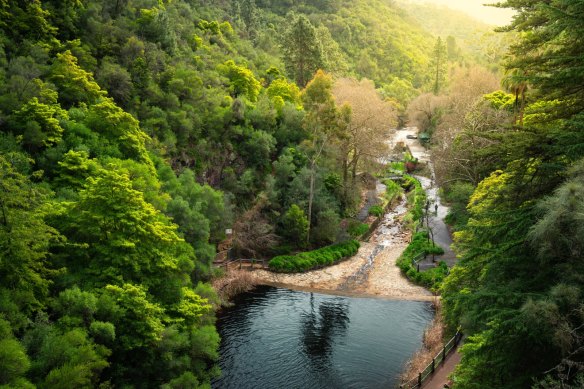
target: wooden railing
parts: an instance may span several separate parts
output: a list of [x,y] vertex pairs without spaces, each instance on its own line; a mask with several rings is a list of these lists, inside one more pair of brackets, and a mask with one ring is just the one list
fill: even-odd
[[253,269],[257,263],[259,265],[264,269],[268,267],[269,260],[259,259],[251,259],[239,258],[228,261],[218,263],[214,263],[214,266],[221,268],[225,268],[227,270],[232,264],[239,265],[239,269],[242,269],[243,264],[250,264]]
[[423,371],[419,372],[417,377],[409,381],[399,385],[399,389],[421,389],[425,381],[432,377],[432,376],[441,363],[444,364],[447,356],[455,350],[463,336],[461,332],[457,330],[457,333],[444,345],[442,350],[433,358],[431,363],[427,365]]

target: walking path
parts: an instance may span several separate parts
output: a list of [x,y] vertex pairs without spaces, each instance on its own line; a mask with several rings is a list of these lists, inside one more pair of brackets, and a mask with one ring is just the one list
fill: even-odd
[[444,389],[444,384],[448,382],[448,376],[453,372],[455,368],[460,362],[461,356],[457,349],[454,353],[447,357],[446,362],[435,372],[433,377],[422,386],[423,389]]
[[[396,207],[385,215],[383,220],[368,242],[361,243],[361,247],[355,256],[335,265],[303,273],[289,274],[278,274],[263,270],[255,270],[254,273],[261,282],[274,285],[333,293],[373,296],[408,300],[431,301],[437,298],[426,289],[412,283],[402,274],[396,264],[397,260],[409,242],[410,234],[402,228],[401,220],[407,211],[404,198]],[[450,247],[452,241],[448,230],[442,219],[449,209],[441,203],[436,189],[429,178],[419,177],[425,189],[429,192],[428,197],[439,206],[434,209],[434,202],[431,206],[437,214],[429,219],[436,242],[445,248],[445,255],[436,259],[445,260],[451,266],[456,258]],[[424,162],[430,162],[428,153],[416,140],[408,139],[407,135],[416,134],[416,128],[396,131],[394,142],[402,141],[406,143],[415,157]],[[376,202],[374,190],[367,192],[366,209]],[[433,266],[430,256],[426,267]],[[377,193],[383,192],[378,186]]]

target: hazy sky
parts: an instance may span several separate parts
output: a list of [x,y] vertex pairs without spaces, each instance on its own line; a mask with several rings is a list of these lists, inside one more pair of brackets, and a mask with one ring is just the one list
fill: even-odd
[[495,0],[414,0],[415,2],[424,3],[428,3],[448,6],[450,8],[462,11],[483,22],[494,25],[504,25],[510,22],[513,12],[512,10],[484,6],[481,4],[495,3],[499,1]]

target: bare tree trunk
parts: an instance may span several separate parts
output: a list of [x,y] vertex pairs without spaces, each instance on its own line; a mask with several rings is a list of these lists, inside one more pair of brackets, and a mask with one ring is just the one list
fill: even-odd
[[343,180],[343,189],[342,206],[343,212],[346,210],[348,201],[347,202],[348,194],[348,174],[349,176],[348,169],[349,171],[348,159],[346,154],[345,152],[343,158],[342,162]]
[[310,239],[311,222],[312,210],[312,205],[313,201],[314,193],[315,173],[316,163],[322,152],[326,143],[326,137],[322,143],[319,150],[317,152],[311,162],[310,188],[309,193],[308,216],[308,224],[307,239],[307,243],[309,243]]
[[311,221],[312,210],[312,206],[314,193],[315,171],[315,168],[316,160],[313,160],[311,164],[310,186],[309,193],[308,216],[307,242],[307,245],[310,241]]
[[522,85],[521,90],[521,101],[520,112],[520,116],[519,123],[520,121],[520,126],[523,126],[524,113],[525,105],[525,93],[526,85]]
[[352,171],[352,177],[354,181],[356,177],[356,175],[357,168],[359,157],[359,155],[355,155],[352,164],[353,162]]

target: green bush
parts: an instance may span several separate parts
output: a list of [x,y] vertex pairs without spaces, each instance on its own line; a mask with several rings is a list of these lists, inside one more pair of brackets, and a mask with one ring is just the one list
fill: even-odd
[[282,255],[286,255],[292,253],[294,250],[295,246],[291,244],[280,244],[282,245],[278,245],[271,248],[271,254],[275,256]]
[[366,233],[369,229],[369,225],[365,223],[358,222],[357,220],[351,220],[349,223],[347,230],[348,234],[353,238],[357,238],[360,237]]
[[472,184],[465,182],[454,182],[443,192],[443,197],[450,205],[449,212],[445,219],[445,222],[453,227],[455,231],[458,231],[465,227],[469,218],[469,214],[466,207],[475,188]]
[[401,181],[400,183],[403,189],[407,191],[409,191],[415,186],[417,181],[419,183],[415,178],[409,175],[405,174],[401,177]]
[[445,251],[439,246],[428,241],[428,234],[425,230],[414,234],[412,241],[404,251],[397,262],[398,266],[409,279],[416,283],[427,287],[434,291],[438,290],[443,280],[448,273],[448,267],[444,261],[440,261],[439,266],[419,273],[412,263],[412,260],[421,254],[429,255],[433,254],[440,255]]
[[359,242],[355,240],[348,241],[307,252],[300,253],[295,255],[285,255],[274,257],[269,263],[269,269],[276,272],[285,273],[302,272],[316,268],[331,265],[343,258],[356,254],[360,246]]
[[424,214],[424,209],[426,202],[426,194],[420,182],[412,176],[404,175],[402,178],[401,186],[409,192],[407,197],[410,208],[408,214],[404,217],[404,221],[406,224],[410,224],[410,228],[415,229],[414,227],[419,224]]
[[405,171],[405,163],[403,162],[391,162],[388,167],[388,172],[391,174],[403,174]]
[[384,212],[382,206],[378,205],[373,205],[375,206],[370,207],[368,211],[368,214],[371,215],[378,217],[382,216]]
[[387,179],[383,181],[383,182],[386,187],[385,196],[385,197],[389,203],[390,202],[399,197],[403,193],[403,189],[396,181],[388,179]]

